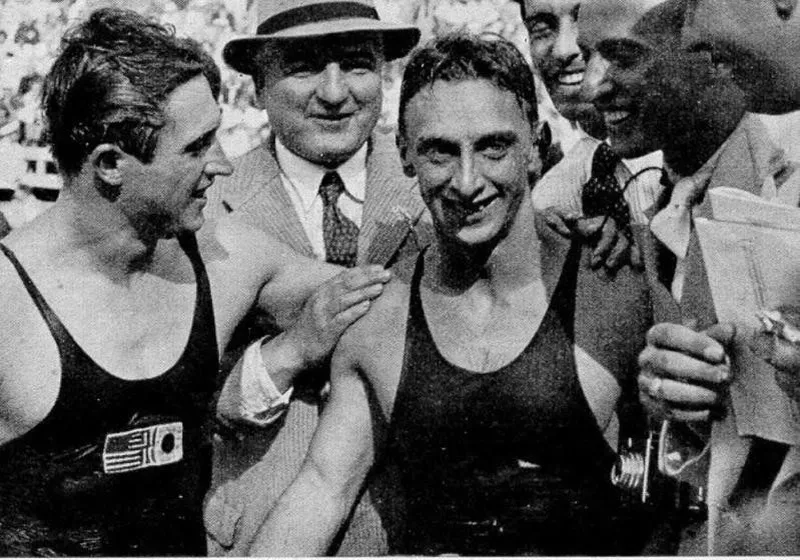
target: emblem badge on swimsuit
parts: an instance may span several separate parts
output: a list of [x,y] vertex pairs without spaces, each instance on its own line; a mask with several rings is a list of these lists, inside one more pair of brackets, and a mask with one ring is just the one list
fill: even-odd
[[183,457],[183,425],[180,421],[143,427],[123,432],[111,433],[106,435],[102,457],[104,472],[108,474],[129,472],[147,468],[172,464],[181,461]]

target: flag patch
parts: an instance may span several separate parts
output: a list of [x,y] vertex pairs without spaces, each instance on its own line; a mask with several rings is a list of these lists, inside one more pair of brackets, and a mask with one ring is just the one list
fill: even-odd
[[181,422],[175,422],[144,427],[122,432],[107,434],[102,456],[104,472],[108,474],[129,472],[151,467],[166,465],[179,462],[183,457],[183,426]]

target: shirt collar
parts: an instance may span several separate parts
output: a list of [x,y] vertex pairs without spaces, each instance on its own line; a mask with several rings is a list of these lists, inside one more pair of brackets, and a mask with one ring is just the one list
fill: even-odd
[[[292,152],[284,146],[279,137],[276,136],[275,141],[276,158],[283,173],[294,187],[307,210],[318,195],[318,189],[324,174],[332,170],[308,161]],[[363,203],[365,194],[366,178],[366,161],[368,148],[366,143],[350,158],[334,170],[338,172],[345,186],[345,192],[359,203]]]

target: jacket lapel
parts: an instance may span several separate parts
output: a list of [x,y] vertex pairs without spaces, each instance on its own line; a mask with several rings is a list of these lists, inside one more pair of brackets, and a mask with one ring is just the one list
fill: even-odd
[[[424,211],[424,205],[419,194],[417,182],[404,175],[396,147],[388,135],[377,134],[372,137],[367,164],[367,179],[365,199],[358,245],[358,263],[366,263],[387,264],[392,259],[408,236],[415,235],[415,227]],[[420,239],[415,240],[420,246]]]
[[297,251],[309,256],[313,256],[313,250],[281,179],[281,172],[274,155],[274,142],[271,138],[268,143],[251,152],[253,156],[241,162],[237,174],[240,178],[237,182],[240,186],[225,197],[225,203],[244,221],[267,232]]

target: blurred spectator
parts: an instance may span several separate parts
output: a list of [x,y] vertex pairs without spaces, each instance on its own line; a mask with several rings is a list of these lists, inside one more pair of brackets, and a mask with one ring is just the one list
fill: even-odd
[[18,92],[20,108],[17,112],[17,117],[19,121],[19,140],[21,144],[28,145],[41,145],[43,128],[40,102],[43,80],[43,76],[38,74],[30,74],[23,77],[20,83]]

